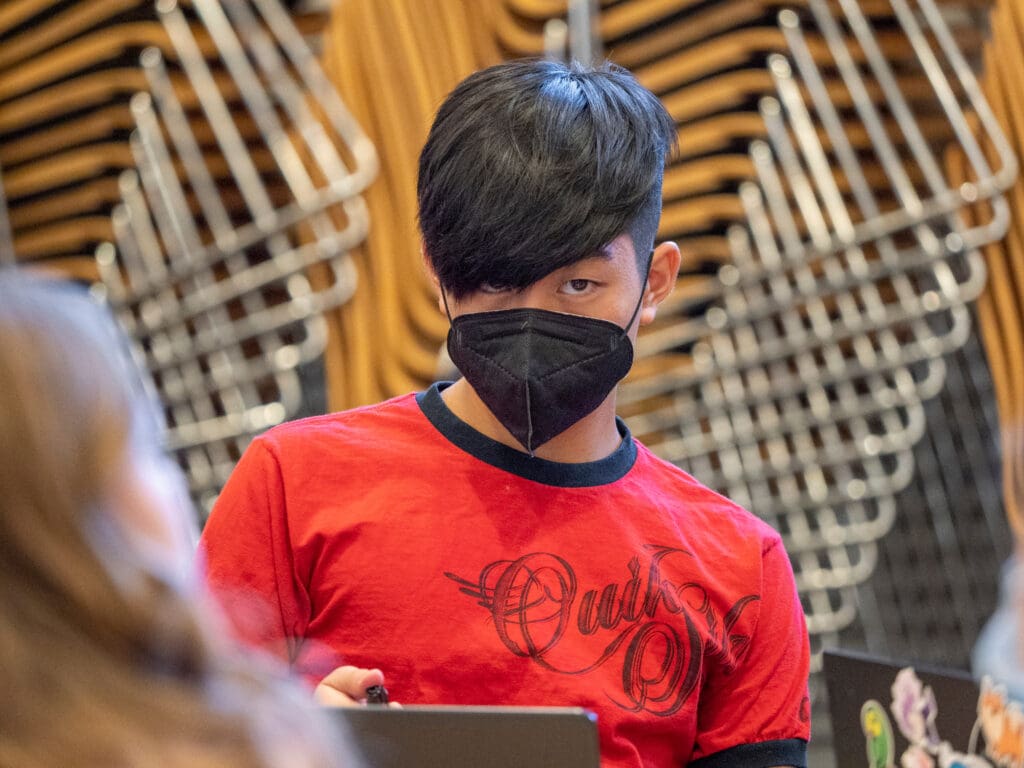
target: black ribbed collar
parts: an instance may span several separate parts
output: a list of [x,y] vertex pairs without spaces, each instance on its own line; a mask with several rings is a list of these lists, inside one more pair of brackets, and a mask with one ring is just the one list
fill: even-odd
[[440,382],[417,394],[416,401],[426,417],[450,442],[483,462],[531,481],[559,487],[588,487],[609,484],[621,479],[633,466],[637,453],[636,446],[625,423],[617,417],[616,422],[622,440],[619,446],[611,455],[598,461],[582,463],[561,463],[530,456],[487,437],[456,416],[444,402],[440,392],[452,382]]

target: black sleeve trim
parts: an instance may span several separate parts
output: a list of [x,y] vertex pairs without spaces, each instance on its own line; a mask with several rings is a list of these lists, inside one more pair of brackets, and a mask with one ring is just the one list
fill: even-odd
[[777,766],[791,766],[795,768],[807,768],[806,756],[807,742],[802,739],[792,739],[769,741],[753,744],[744,744],[721,751],[689,763],[687,768],[773,768]]

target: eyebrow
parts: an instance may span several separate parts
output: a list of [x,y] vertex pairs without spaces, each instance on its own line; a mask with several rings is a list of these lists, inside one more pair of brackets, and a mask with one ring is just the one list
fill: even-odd
[[584,259],[597,259],[610,260],[614,258],[614,254],[610,243],[603,245],[596,249],[590,254],[584,257]]

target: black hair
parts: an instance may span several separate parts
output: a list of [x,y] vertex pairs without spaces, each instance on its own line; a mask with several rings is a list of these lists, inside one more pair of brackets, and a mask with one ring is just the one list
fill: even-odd
[[622,233],[630,233],[639,262],[645,262],[653,245],[661,210],[661,185],[666,155],[676,142],[675,124],[659,100],[623,68],[607,62],[595,68],[544,60],[517,60],[475,72],[458,85],[440,107],[420,157],[418,184],[419,219],[426,253],[445,290],[458,299],[486,285],[520,290],[558,269],[590,256]]

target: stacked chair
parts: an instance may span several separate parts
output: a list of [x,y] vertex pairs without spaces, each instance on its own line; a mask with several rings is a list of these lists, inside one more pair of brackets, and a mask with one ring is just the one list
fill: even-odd
[[961,349],[945,359],[945,385],[937,397],[923,403],[927,429],[913,449],[915,473],[910,484],[894,496],[897,510],[890,532],[877,543],[877,560],[872,577],[856,587],[858,621],[841,633],[842,646],[865,649],[884,656],[960,668],[967,664],[980,631],[996,607],[996,588],[1000,567],[1013,548],[1000,489],[999,427],[992,379],[979,334],[972,335]]
[[110,0],[54,3],[47,0],[14,0],[0,6],[0,165],[13,247],[19,261],[41,263],[87,280],[98,278],[91,252],[97,243],[112,238],[109,210],[118,196],[117,175],[133,163],[126,139],[132,123],[126,98],[146,84],[136,61],[143,47],[169,45],[162,28],[153,15],[150,4],[136,0]]
[[[983,249],[991,278],[978,303],[978,314],[985,347],[992,374],[998,406],[1002,455],[1002,490],[1007,513],[1018,542],[1024,541],[1024,389],[1024,370],[1021,365],[1024,354],[1024,221],[1019,215],[1014,218],[1004,240],[990,244]],[[1024,146],[1024,105],[1015,86],[1024,75],[1024,5],[1018,0],[998,0],[992,14],[992,40],[985,46],[983,87],[989,101],[1017,147]],[[1024,182],[1018,180],[1009,194],[1013,211],[1024,211]],[[955,167],[962,168],[962,157],[956,156]]]
[[296,414],[303,405],[302,365],[321,358],[327,339],[326,312],[349,300],[356,287],[356,271],[347,253],[365,237],[370,222],[361,194],[377,173],[376,150],[344,106],[309,47],[307,36],[323,26],[325,15],[296,17],[278,0],[196,0],[187,4],[138,0],[13,0],[0,8],[0,179],[7,204],[0,232],[0,261],[47,268],[94,283],[95,294],[108,300],[135,341],[139,361],[147,366],[166,410],[168,447],[179,457],[200,510],[207,511],[251,436]]
[[[149,46],[168,52],[173,48],[151,0],[11,0],[0,4],[0,176],[16,259],[86,280],[99,279],[92,252],[98,243],[113,239],[110,211],[119,198],[118,175],[135,164],[127,139],[135,124],[127,104],[133,93],[148,89],[147,80],[139,64],[139,54]],[[301,28],[309,34],[324,24],[323,13],[295,17]],[[210,42],[200,30],[200,46],[209,51]]]
[[366,236],[370,222],[361,194],[376,174],[377,157],[373,146],[346,109],[284,7],[276,0],[239,1],[195,0],[187,7],[162,0],[155,6],[166,47],[145,47],[137,64],[147,86],[129,99],[132,128],[128,142],[132,165],[117,176],[117,201],[110,218],[114,242],[101,244],[95,254],[103,292],[136,342],[140,357],[152,375],[167,416],[169,448],[179,456],[201,509],[207,511],[252,435],[295,415],[303,403],[298,367],[321,357],[328,337],[324,313],[349,300],[356,287],[356,273],[348,252]]
[[419,388],[436,377],[440,347],[448,327],[424,270],[416,219],[416,179],[419,154],[438,106],[450,90],[471,72],[502,60],[489,31],[495,2],[468,3],[445,0],[348,0],[335,4],[324,38],[325,66],[353,113],[377,146],[384,147],[380,180],[369,189],[366,197],[372,220],[388,224],[371,228],[366,244],[353,254],[362,286],[352,300],[329,317],[334,334],[326,356],[329,404],[334,410],[371,403]]
[[[667,318],[640,346],[645,356],[688,348],[686,368],[631,381],[623,390],[623,401],[633,409],[632,426],[654,449],[773,523],[785,535],[816,646],[829,641],[856,617],[856,587],[874,572],[877,540],[890,529],[896,513],[895,495],[910,483],[914,474],[913,448],[925,432],[923,401],[937,395],[944,383],[945,357],[964,344],[972,329],[967,303],[979,295],[986,277],[977,247],[1000,237],[1008,222],[1007,204],[999,195],[1016,175],[1014,158],[988,110],[935,5],[924,3],[926,29],[909,10],[900,19],[907,47],[922,63],[919,71],[884,54],[870,23],[856,3],[843,3],[843,15],[834,15],[824,2],[810,2],[805,20],[790,9],[778,15],[788,52],[766,57],[776,93],[758,101],[768,140],[753,140],[748,155],[757,180],[741,183],[738,196],[746,223],[727,227],[731,259],[718,269],[716,286],[700,300],[714,299],[696,313]],[[922,126],[933,102],[943,102],[947,123],[973,162],[973,183],[950,184]],[[986,133],[1000,147],[998,166],[992,170],[966,120],[965,108],[981,116]],[[991,201],[991,218],[969,228],[956,214],[980,197]],[[858,120],[871,142],[857,147],[844,124]],[[868,179],[865,167],[884,174],[886,189]],[[851,105],[843,115],[836,103],[844,90]],[[811,39],[824,40],[829,53],[812,51]],[[921,110],[903,94],[909,92],[922,102]],[[914,80],[913,91],[899,80]]]
[[146,0],[13,0],[0,5],[0,175],[7,213],[0,228],[0,261],[46,268],[90,283],[115,307],[166,407],[169,446],[179,458],[201,510],[206,511],[252,435],[297,413],[303,398],[298,371],[304,362],[321,356],[328,337],[323,313],[350,298],[356,274],[345,253],[365,236],[370,221],[360,194],[377,172],[375,148],[352,120],[307,45],[307,36],[324,27],[325,14],[293,15],[280,1],[175,3]]

